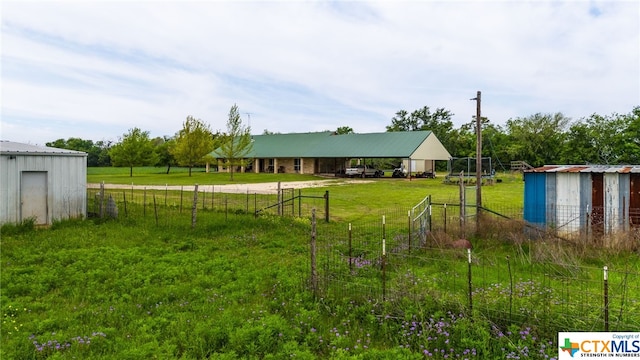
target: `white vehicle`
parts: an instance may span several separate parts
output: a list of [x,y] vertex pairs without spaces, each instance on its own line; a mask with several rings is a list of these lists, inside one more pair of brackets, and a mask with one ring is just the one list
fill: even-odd
[[357,165],[359,166],[345,169],[345,176],[350,177],[382,177],[384,174],[384,172],[368,166],[366,165]]

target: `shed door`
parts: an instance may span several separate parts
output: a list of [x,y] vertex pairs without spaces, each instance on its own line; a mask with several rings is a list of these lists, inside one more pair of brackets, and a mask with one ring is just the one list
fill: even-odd
[[47,224],[47,172],[22,172],[21,183],[21,220],[25,220],[31,217],[36,217],[36,224],[40,225]]
[[632,227],[640,227],[640,174],[636,173],[632,173],[630,176],[630,189],[629,212],[629,221]]
[[604,182],[602,173],[592,173],[592,198],[591,221],[591,225],[594,233],[602,234],[604,230]]
[[524,219],[530,223],[542,225],[546,224],[546,214],[547,210],[546,197],[546,173],[525,173],[524,176],[525,180],[524,199]]

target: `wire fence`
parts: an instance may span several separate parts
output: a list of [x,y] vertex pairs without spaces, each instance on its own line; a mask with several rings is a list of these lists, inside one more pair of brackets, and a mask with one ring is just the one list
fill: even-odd
[[280,189],[277,193],[258,193],[254,192],[230,193],[216,191],[215,185],[182,187],[178,189],[166,187],[162,189],[157,187],[129,188],[114,187],[110,188],[103,185],[98,189],[89,189],[87,196],[88,202],[87,206],[88,216],[101,218],[130,217],[154,218],[157,226],[169,226],[183,220],[185,216],[177,215],[191,215],[191,225],[196,226],[199,212],[222,212],[226,215],[235,214],[272,215],[310,218],[312,209],[317,209],[326,220],[329,216],[328,210],[329,192],[311,189],[304,190],[287,188]]
[[[427,227],[423,229],[411,220],[411,210],[397,209],[381,213],[378,220],[321,227],[317,230],[315,239],[317,278],[312,280],[317,296],[355,301],[409,302],[427,307],[445,304],[485,317],[497,324],[525,324],[549,331],[634,331],[640,328],[640,271],[637,261],[617,261],[599,266],[583,266],[580,259],[586,257],[603,258],[585,253],[598,250],[596,246],[578,247],[550,234],[527,237],[528,226],[521,220],[522,209],[503,209],[509,216],[484,208],[479,217],[460,218],[460,205],[431,204]],[[477,230],[483,235],[471,250],[459,239]],[[631,239],[638,243],[640,236]]]
[[[432,203],[429,197],[411,209],[401,207],[379,211],[377,218],[346,224],[323,221],[329,219],[329,193],[322,190],[306,189],[302,190],[284,189],[274,194],[216,192],[212,185],[192,189],[124,188],[88,189],[88,212],[91,217],[152,218],[157,226],[172,226],[190,219],[192,227],[197,226],[199,218],[210,212],[220,212],[225,216],[250,214],[254,216],[269,215],[313,218],[310,274],[301,274],[304,279],[311,279],[312,290],[321,297],[367,301],[409,302],[426,306],[439,306],[443,304],[486,317],[497,324],[529,324],[550,331],[616,331],[640,329],[640,269],[637,261],[617,262],[595,266],[582,266],[580,260],[587,251],[597,251],[592,242],[567,242],[550,231],[529,227],[522,219],[523,209],[515,207],[483,209],[477,214],[474,206],[462,207],[458,204]],[[481,241],[470,250],[457,247],[458,240],[468,238],[470,234],[480,234]],[[639,243],[640,233],[630,232],[624,236],[633,244]]]

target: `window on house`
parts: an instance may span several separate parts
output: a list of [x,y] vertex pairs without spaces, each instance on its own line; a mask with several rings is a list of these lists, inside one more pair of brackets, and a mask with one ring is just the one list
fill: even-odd
[[301,168],[301,159],[299,158],[295,158],[294,161],[294,171],[296,172],[300,172]]

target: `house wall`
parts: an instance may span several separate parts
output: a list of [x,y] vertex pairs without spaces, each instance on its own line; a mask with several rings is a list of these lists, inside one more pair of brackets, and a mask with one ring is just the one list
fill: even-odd
[[412,159],[410,163],[408,159],[402,159],[402,163],[404,167],[407,171],[411,171],[411,173],[420,172],[426,172],[435,171],[435,160],[416,160]]
[[38,223],[51,225],[52,221],[86,216],[86,156],[34,155],[8,155],[2,154],[0,158],[0,209],[0,224],[9,223],[18,223],[23,220],[21,203],[22,195],[21,184],[23,172],[46,172],[46,183],[47,189],[43,189],[43,194],[46,194],[46,219],[38,219]]
[[274,162],[277,163],[277,168],[279,172],[290,173],[311,174],[315,173],[316,158],[300,158],[300,168],[298,171],[295,167],[295,158],[279,158]]

